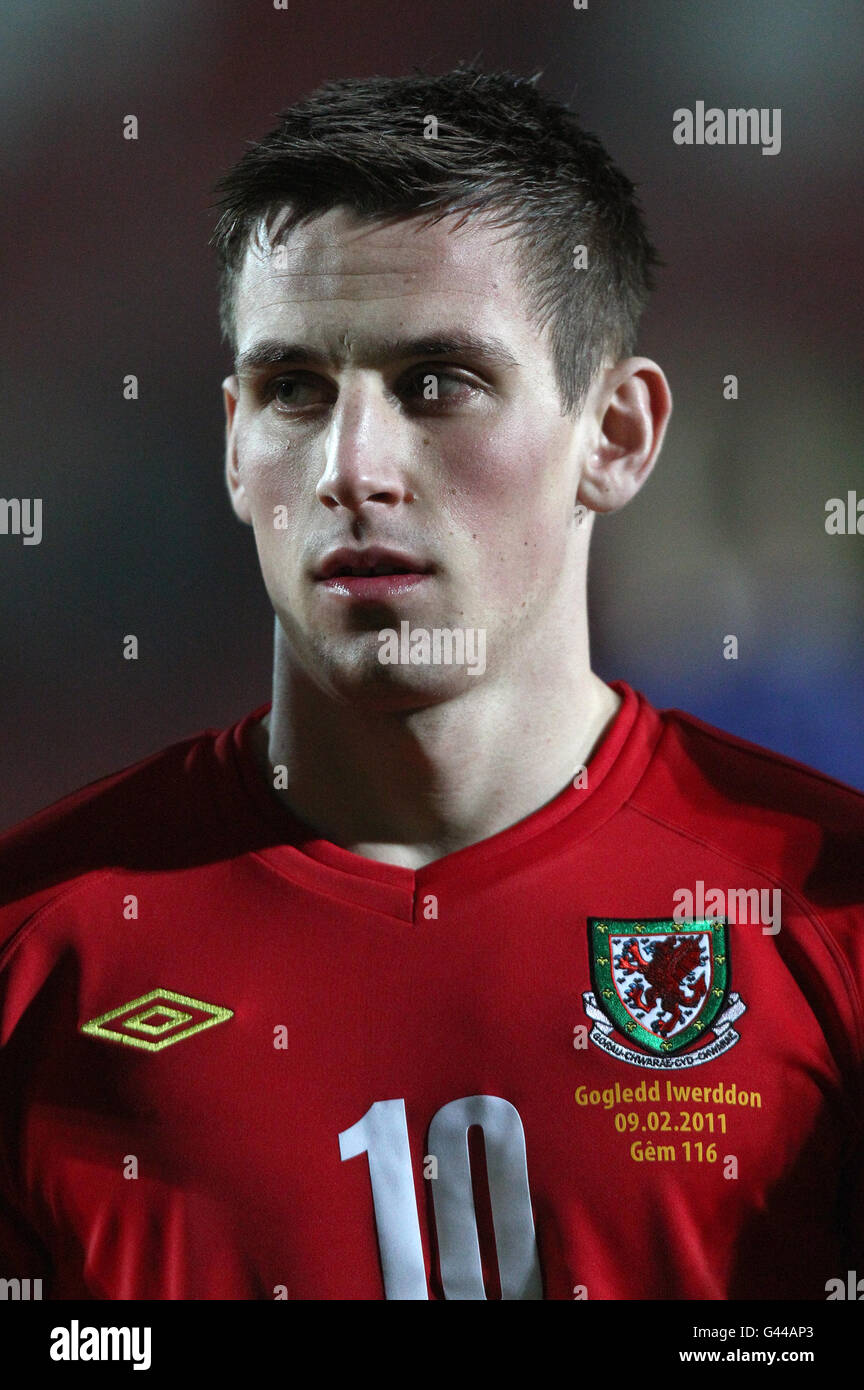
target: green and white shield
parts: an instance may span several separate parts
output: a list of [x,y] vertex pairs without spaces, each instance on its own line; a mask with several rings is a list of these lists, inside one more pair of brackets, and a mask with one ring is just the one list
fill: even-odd
[[725,920],[707,919],[680,923],[672,919],[632,919],[588,918],[591,963],[596,1005],[629,1041],[655,1054],[678,1053],[708,1032],[727,996],[729,973],[728,929]]

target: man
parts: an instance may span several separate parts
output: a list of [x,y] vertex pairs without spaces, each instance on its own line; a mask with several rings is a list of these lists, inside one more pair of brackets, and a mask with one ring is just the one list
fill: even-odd
[[607,686],[590,668],[586,602],[587,551],[595,517],[626,505],[651,474],[672,407],[663,370],[633,350],[654,257],[629,183],[566,110],[521,79],[461,69],[443,76],[333,83],[290,110],[221,183],[222,322],[236,359],[224,386],[227,485],[236,515],[252,528],[276,621],[272,700],[225,731],[208,731],[88,787],[9,833],[2,842],[2,1275],[44,1280],[45,1296],[114,1299],[825,1299],[828,1282],[861,1265],[861,798],[853,790],[675,711],[657,712],[622,680]]

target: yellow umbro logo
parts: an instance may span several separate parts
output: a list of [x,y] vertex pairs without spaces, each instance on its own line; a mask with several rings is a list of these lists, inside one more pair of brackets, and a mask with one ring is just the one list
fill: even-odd
[[234,1011],[164,989],[155,989],[149,993],[114,1009],[82,1025],[80,1032],[114,1042],[151,1051],[161,1050],[231,1018]]

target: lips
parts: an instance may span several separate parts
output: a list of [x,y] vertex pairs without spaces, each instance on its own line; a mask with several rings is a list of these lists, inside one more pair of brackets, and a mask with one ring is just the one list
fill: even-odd
[[398,575],[422,575],[431,573],[434,568],[430,563],[408,553],[377,547],[371,547],[364,550],[338,549],[329,554],[316,572],[315,578],[321,582],[337,578],[367,578]]

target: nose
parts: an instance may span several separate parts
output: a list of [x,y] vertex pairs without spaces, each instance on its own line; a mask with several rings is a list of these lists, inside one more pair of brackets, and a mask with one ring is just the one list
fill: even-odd
[[379,385],[370,380],[356,380],[341,388],[332,412],[325,439],[325,467],[316,489],[319,500],[331,510],[341,506],[355,512],[369,501],[394,506],[401,502],[413,502],[413,494],[407,484],[407,465],[410,460],[411,443],[408,437],[408,425],[387,402]]

